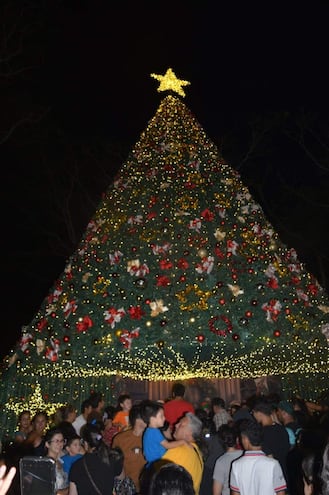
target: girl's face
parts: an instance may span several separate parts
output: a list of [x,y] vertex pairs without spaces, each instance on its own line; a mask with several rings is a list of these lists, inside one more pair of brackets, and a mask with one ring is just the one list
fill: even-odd
[[34,429],[38,432],[42,434],[47,424],[47,420],[44,415],[39,415],[35,418],[34,423]]
[[31,424],[31,418],[29,414],[27,413],[25,414],[23,414],[20,419],[20,426],[25,429],[27,429]]
[[150,424],[152,427],[159,428],[163,427],[165,420],[164,410],[161,407],[157,413],[156,415],[150,418]]
[[130,410],[132,406],[132,400],[127,398],[127,399],[124,400],[121,404],[122,409],[125,411],[130,411]]
[[66,446],[66,450],[68,451],[69,455],[73,456],[79,454],[81,449],[80,440],[78,439],[74,439],[70,444],[69,446]]
[[48,450],[48,455],[54,458],[58,458],[61,454],[64,446],[64,438],[62,434],[60,433],[56,433],[51,439],[49,442],[46,442],[46,446]]

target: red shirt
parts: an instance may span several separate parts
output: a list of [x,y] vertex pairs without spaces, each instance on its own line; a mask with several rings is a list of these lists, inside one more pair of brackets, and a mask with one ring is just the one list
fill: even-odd
[[193,405],[189,402],[183,399],[174,399],[169,401],[164,404],[164,412],[166,420],[169,422],[171,429],[177,421],[179,419],[186,413],[189,412],[194,413],[194,409]]

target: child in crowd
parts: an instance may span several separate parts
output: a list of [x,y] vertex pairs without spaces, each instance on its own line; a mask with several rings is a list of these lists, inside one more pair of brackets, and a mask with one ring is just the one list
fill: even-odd
[[165,423],[165,419],[163,405],[157,402],[149,401],[144,401],[142,405],[142,417],[147,426],[144,432],[143,439],[143,451],[148,467],[155,461],[159,460],[166,452],[167,450],[184,445],[190,445],[184,440],[179,440],[177,441],[166,438],[161,430]]
[[104,428],[102,432],[103,440],[108,447],[112,447],[112,442],[114,435],[120,431],[120,427],[117,425],[113,425],[113,420],[116,413],[116,409],[115,407],[110,405],[105,408],[103,416]]
[[63,468],[66,473],[69,474],[72,464],[76,461],[81,458],[83,454],[82,455],[83,450],[81,445],[81,441],[80,436],[76,435],[69,438],[65,446],[65,454],[61,458],[63,464]]
[[123,394],[119,396],[118,401],[118,411],[115,415],[113,419],[113,424],[114,426],[118,426],[120,431],[124,430],[125,428],[126,430],[129,425],[129,412],[132,406],[132,401],[131,397],[127,394]]

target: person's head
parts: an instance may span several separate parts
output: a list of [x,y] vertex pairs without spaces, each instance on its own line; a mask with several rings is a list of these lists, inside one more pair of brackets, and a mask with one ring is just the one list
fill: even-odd
[[143,419],[147,426],[154,428],[162,428],[165,422],[164,410],[162,404],[154,401],[150,401],[146,400],[141,405],[141,414]]
[[192,478],[189,472],[182,466],[173,463],[169,463],[164,465],[153,475],[150,486],[149,495],[195,495]]
[[142,417],[141,405],[140,404],[136,404],[134,405],[133,405],[129,412],[129,422],[132,428],[136,428],[134,427],[137,426],[141,429],[145,429],[146,425],[146,424]]
[[254,404],[252,413],[257,422],[263,425],[264,426],[270,424],[272,424],[272,420],[273,406],[272,404],[264,400],[265,401],[258,401]]
[[67,421],[68,422],[73,423],[76,418],[77,414],[76,408],[71,404],[66,404],[62,409],[62,413],[63,421]]
[[113,419],[116,413],[116,409],[114,406],[110,405],[104,409],[103,416],[103,420],[105,428],[106,429],[110,428],[112,425]]
[[50,428],[47,432],[45,436],[45,446],[47,450],[47,455],[52,458],[56,459],[61,456],[65,443],[64,437],[62,432],[59,428],[53,427],[55,428]]
[[221,409],[225,409],[225,403],[223,399],[219,397],[214,397],[211,402],[212,409],[214,413],[215,413],[221,410]]
[[291,403],[285,400],[283,400],[278,403],[277,408],[277,416],[281,423],[285,425],[294,421],[295,417],[294,411],[293,407]]
[[25,410],[21,412],[18,417],[18,423],[19,427],[25,430],[26,430],[31,427],[31,415],[30,411],[26,410]]
[[43,411],[38,411],[34,416],[32,420],[33,431],[34,430],[40,434],[43,435],[46,427],[48,423],[48,417],[47,413]]
[[68,439],[66,443],[65,448],[66,452],[71,456],[74,456],[80,453],[81,451],[81,440],[80,436],[76,435],[69,438]]
[[172,397],[175,398],[183,398],[185,394],[185,387],[183,384],[179,383],[175,383],[172,388]]
[[89,398],[90,404],[91,402],[92,409],[94,409],[98,411],[102,411],[104,407],[104,399],[102,393],[96,392],[92,394],[91,394]]
[[185,440],[188,442],[194,442],[200,438],[202,431],[202,422],[195,414],[188,412],[183,416],[175,426],[174,438],[177,440]]
[[132,406],[132,400],[129,394],[123,394],[118,397],[118,410],[129,411],[131,411],[130,410]]
[[236,445],[237,441],[238,433],[236,429],[232,426],[230,426],[226,424],[220,426],[217,432],[219,438],[222,442],[225,448],[227,449]]
[[85,399],[82,403],[81,405],[81,409],[80,410],[82,415],[83,415],[86,419],[91,412],[92,410],[92,404],[90,400],[91,399]]
[[240,428],[241,441],[244,449],[247,450],[255,450],[256,448],[260,449],[262,444],[263,436],[263,428],[261,424],[253,420],[246,420],[241,423]]

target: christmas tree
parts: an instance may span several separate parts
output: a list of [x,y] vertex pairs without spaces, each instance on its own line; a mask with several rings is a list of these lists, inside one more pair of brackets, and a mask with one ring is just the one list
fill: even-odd
[[[329,302],[325,291],[299,260],[295,250],[284,245],[236,172],[227,164],[195,118],[179,97],[170,94],[166,96],[103,198],[76,251],[68,261],[61,277],[54,284],[31,323],[24,329],[20,342],[6,362],[7,369],[3,373],[0,395],[4,425],[10,413],[26,408],[29,395],[39,386],[40,401],[69,402],[87,397],[93,388],[108,390],[111,377],[120,376],[143,380],[172,380],[196,377],[211,378],[253,377],[276,375],[312,381],[311,388],[318,391],[327,387],[329,310]],[[184,97],[183,86],[188,85],[169,70],[165,76],[152,75],[161,82],[159,90],[172,90]]]

